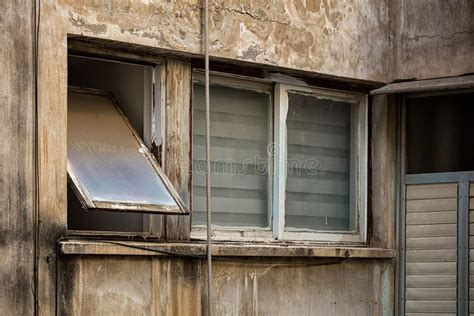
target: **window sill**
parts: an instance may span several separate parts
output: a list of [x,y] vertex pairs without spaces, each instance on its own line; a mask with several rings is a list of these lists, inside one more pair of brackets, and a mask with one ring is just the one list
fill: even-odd
[[[347,246],[330,246],[302,244],[272,244],[244,243],[214,242],[212,246],[212,255],[216,257],[305,257],[362,258],[377,258],[386,259],[395,257],[396,251],[393,249]],[[89,240],[72,239],[59,241],[59,250],[62,255],[127,255],[150,256],[174,256],[205,257],[206,253],[206,244],[201,242],[177,242],[171,243],[118,241],[98,240]]]

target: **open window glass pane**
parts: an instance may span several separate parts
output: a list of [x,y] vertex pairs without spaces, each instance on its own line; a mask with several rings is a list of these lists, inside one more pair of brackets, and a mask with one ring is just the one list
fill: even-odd
[[179,197],[169,181],[151,156],[146,147],[130,125],[116,104],[111,95],[99,90],[70,88],[68,95],[68,174],[71,185],[85,209],[97,209],[132,212],[169,213],[187,213]]
[[[211,113],[211,175],[212,197],[211,203],[213,224],[230,227],[269,227],[268,202],[268,161],[267,148],[271,134],[269,130],[270,93],[225,86],[214,85],[210,87]],[[202,83],[195,83],[193,90],[193,225],[202,225],[206,223],[205,206],[206,197],[205,190],[206,167],[205,158],[205,110],[204,87]]]
[[353,154],[356,143],[356,104],[323,98],[312,95],[289,93],[288,98],[289,104],[287,118],[287,178],[285,204],[285,225],[288,230],[349,231],[354,229],[355,223],[355,173],[357,165]]

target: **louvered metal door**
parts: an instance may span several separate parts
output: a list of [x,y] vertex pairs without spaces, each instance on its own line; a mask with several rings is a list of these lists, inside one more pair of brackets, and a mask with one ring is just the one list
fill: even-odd
[[405,184],[402,190],[402,209],[400,219],[400,277],[399,281],[400,309],[402,315],[468,315],[470,311],[474,312],[469,303],[474,301],[473,291],[468,290],[474,285],[474,275],[471,277],[471,270],[474,274],[474,260],[471,265],[470,258],[474,258],[474,230],[469,229],[470,223],[474,221],[474,203],[469,203],[474,196],[474,172],[455,172],[453,173],[427,174],[409,175],[405,176]]

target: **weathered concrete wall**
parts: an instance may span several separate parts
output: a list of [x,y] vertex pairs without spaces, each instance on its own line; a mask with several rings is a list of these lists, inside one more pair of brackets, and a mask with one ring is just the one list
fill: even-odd
[[[388,61],[385,57],[388,49],[389,21],[388,0],[335,1],[325,0],[306,1],[302,0],[220,0],[211,2],[210,13],[210,52],[212,56],[306,70],[330,75],[382,82],[386,80]],[[131,1],[61,0],[54,7],[55,13],[63,19],[69,33],[109,39],[176,51],[198,54],[202,53],[201,0],[161,1]]]
[[[66,233],[66,141],[67,39],[68,34],[82,35],[140,45],[162,52],[179,52],[193,55],[201,53],[201,14],[200,1],[148,1],[44,0],[41,7],[39,71],[40,181],[40,219],[39,302],[43,316],[54,314],[56,307],[56,283],[63,284],[56,276],[55,241]],[[345,77],[359,80],[386,81],[388,62],[385,58],[388,47],[388,0],[342,1],[235,1],[213,2],[211,9],[211,54],[216,57],[311,71],[325,75]],[[160,287],[175,281],[168,277],[150,276],[146,266],[149,259],[135,260],[104,258],[85,258],[72,265],[89,265],[91,269],[81,270],[80,274],[70,272],[73,278],[87,280],[98,271],[113,269],[98,279],[112,283],[104,285],[103,293],[115,293],[94,307],[110,310],[126,301],[128,295],[140,295],[138,307],[153,293],[144,294],[140,286],[126,286],[131,280],[128,274],[118,271],[145,271],[143,275],[137,275],[137,280],[153,278]],[[68,307],[89,291],[100,289],[99,283],[75,283],[77,290],[65,291],[58,306]],[[334,293],[338,312],[349,306],[344,301],[350,292],[339,291],[335,285],[329,293]],[[361,270],[355,269],[356,275],[368,270],[364,276],[375,278],[375,270],[381,264],[374,261],[365,261],[366,266],[359,265]],[[297,291],[324,293],[327,285],[301,283]],[[380,297],[369,290],[362,299],[363,305],[371,311],[372,302],[380,302]],[[170,304],[180,304],[188,296],[178,291]],[[265,308],[281,309],[283,304],[260,304],[260,309],[264,314]],[[266,296],[270,300],[273,280],[266,280]],[[339,270],[329,270],[327,278],[338,277]],[[326,296],[320,303],[331,307],[330,296]],[[87,312],[88,300],[93,299],[90,293],[82,308]],[[387,245],[387,238],[377,238],[381,246]],[[193,308],[201,308],[201,299],[192,304]],[[234,296],[223,295],[230,305]],[[154,304],[155,308],[162,306],[164,298],[160,298],[160,304]],[[314,272],[314,279],[321,274]]]
[[474,72],[474,2],[470,0],[451,0],[447,1],[431,0],[419,0],[415,1],[405,0],[392,0],[390,11],[392,34],[391,50],[393,54],[392,71],[392,80],[399,79],[420,79],[453,76]]
[[[359,260],[353,259],[339,263],[328,259],[316,259],[301,261],[282,261],[276,259],[269,261],[242,263],[244,262],[214,261],[214,314],[220,315],[387,315],[391,313],[391,305],[387,303],[391,296],[391,279],[393,272],[390,260]],[[204,315],[206,302],[205,275],[205,262],[201,263],[198,259],[187,259],[147,257],[69,257],[61,261],[60,290],[60,315],[89,315],[93,314],[108,315]]]
[[33,253],[34,246],[33,239],[33,179],[33,78],[32,37],[33,27],[31,18],[32,10],[32,5],[30,1],[0,1],[0,8],[0,145],[0,314],[7,315],[13,311],[18,315],[28,315],[33,313],[34,304]]
[[[55,254],[57,238],[66,234],[66,144],[67,34],[82,35],[146,46],[158,50],[196,55],[201,53],[201,9],[199,0],[177,1],[141,0],[43,0],[41,7],[39,74],[39,185],[40,189],[39,264],[39,301],[41,315],[54,315],[57,306],[61,314],[172,314],[200,314],[205,302],[200,262],[193,260],[140,257],[70,257],[60,259],[58,280]],[[322,75],[383,82],[399,78],[423,78],[454,75],[474,71],[473,50],[473,1],[347,0],[343,1],[263,0],[226,0],[213,2],[211,9],[211,53],[214,57],[309,71]],[[0,26],[1,49],[0,54],[0,100],[1,104],[0,129],[0,255],[3,259],[0,280],[0,314],[31,314],[33,309],[33,146],[32,8],[29,1],[1,1]],[[316,266],[311,262],[306,266],[273,266],[274,261],[254,264],[215,262],[216,310],[218,314],[310,314],[375,315],[392,312],[392,263],[388,260],[348,260],[340,264]],[[373,155],[372,190],[373,200],[369,225],[371,246],[393,247],[394,195],[394,107],[384,107],[388,100],[379,98],[372,114]],[[61,286],[56,298],[56,284]]]
[[395,240],[395,223],[397,191],[397,104],[394,98],[386,95],[377,95],[373,97],[371,107],[371,165],[370,208],[371,212],[370,216],[369,235],[371,245],[378,247],[394,249],[396,245]]

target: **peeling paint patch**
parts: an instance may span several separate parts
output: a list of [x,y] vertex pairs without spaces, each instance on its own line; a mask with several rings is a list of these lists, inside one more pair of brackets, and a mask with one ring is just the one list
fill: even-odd
[[275,24],[285,25],[289,25],[291,21],[287,20],[283,21],[277,20],[272,18],[267,15],[265,10],[260,9],[256,10],[251,10],[246,8],[242,5],[239,6],[241,7],[224,7],[223,5],[219,6],[218,4],[215,9],[216,11],[220,11],[224,10],[231,13],[235,13],[248,16],[255,20],[262,22],[277,23]]
[[259,46],[255,43],[253,43],[246,49],[248,50],[243,51],[241,56],[238,56],[246,60],[249,60],[256,61],[258,56],[265,53],[265,50]]
[[85,18],[78,16],[74,16],[70,11],[69,16],[69,20],[71,24],[77,27],[83,28],[95,34],[103,34],[107,32],[107,25],[105,24],[92,23],[88,22]]

